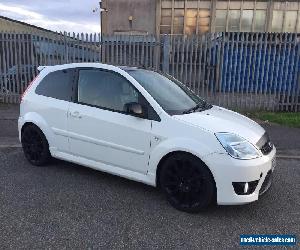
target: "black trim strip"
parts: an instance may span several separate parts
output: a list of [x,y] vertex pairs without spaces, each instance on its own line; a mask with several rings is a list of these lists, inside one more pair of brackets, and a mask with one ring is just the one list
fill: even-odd
[[256,144],[256,146],[260,149],[269,141],[270,141],[269,137],[266,131]]

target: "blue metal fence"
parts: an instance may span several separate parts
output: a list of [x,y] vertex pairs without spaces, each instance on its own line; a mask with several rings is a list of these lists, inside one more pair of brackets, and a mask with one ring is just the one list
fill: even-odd
[[[277,92],[290,94],[291,90],[297,89],[297,75],[300,69],[299,52],[299,44],[296,38],[297,34],[269,34],[257,34],[253,41],[249,40],[249,34],[242,34],[243,38],[236,34],[229,34],[229,38],[225,38],[224,44],[223,61],[222,79],[221,85],[223,91],[229,91],[241,92],[243,91],[256,93],[261,92],[273,93]],[[232,70],[233,64],[238,69]],[[233,82],[238,84],[229,84]]]
[[299,49],[300,34],[290,33],[217,33],[215,34],[207,34],[201,37],[174,37],[170,40],[172,45],[170,51],[166,52],[169,65],[169,72],[177,78],[178,78],[199,94],[216,102],[226,106],[232,106],[236,108],[251,108],[275,110],[299,110],[300,72],[300,47]]

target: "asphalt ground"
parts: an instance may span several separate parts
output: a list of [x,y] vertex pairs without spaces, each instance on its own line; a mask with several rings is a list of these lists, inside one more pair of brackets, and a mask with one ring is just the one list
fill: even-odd
[[241,206],[212,206],[207,211],[197,214],[189,214],[175,210],[167,202],[159,190],[149,186],[87,168],[57,160],[45,167],[36,167],[31,165],[25,160],[21,149],[15,148],[0,148],[0,244],[2,249],[62,249],[66,248],[79,249],[184,249],[220,249],[239,248],[239,234],[296,234],[299,241],[300,231],[300,191],[299,187],[300,173],[300,160],[278,160],[274,176],[273,184],[267,193],[262,196],[257,202]]
[[[273,184],[268,192],[257,201],[253,203],[241,206],[212,206],[207,211],[196,214],[189,214],[175,210],[167,202],[159,190],[146,185],[63,161],[55,160],[49,165],[45,167],[36,167],[31,165],[25,160],[21,148],[2,146],[0,150],[0,249],[154,249],[220,249],[245,248],[239,246],[239,234],[296,234],[299,247],[300,226],[300,160],[289,158],[279,158],[275,170]],[[286,155],[300,156],[299,144],[300,130],[271,125],[263,124],[279,150]],[[0,113],[0,144],[17,141],[16,118],[10,111]]]

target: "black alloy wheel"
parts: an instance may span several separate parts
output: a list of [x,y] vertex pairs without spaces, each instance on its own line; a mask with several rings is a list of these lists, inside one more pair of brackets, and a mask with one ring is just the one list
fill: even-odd
[[215,195],[215,183],[212,174],[205,164],[195,156],[185,153],[179,153],[166,159],[162,166],[160,173],[160,186],[166,195],[168,200],[172,206],[179,210],[192,213],[201,211],[208,206],[212,202]]
[[49,162],[49,161],[51,157],[47,140],[43,133],[37,126],[30,124],[25,127],[22,131],[21,137],[21,141],[24,154],[27,160],[32,164],[37,166],[41,166],[44,165]]

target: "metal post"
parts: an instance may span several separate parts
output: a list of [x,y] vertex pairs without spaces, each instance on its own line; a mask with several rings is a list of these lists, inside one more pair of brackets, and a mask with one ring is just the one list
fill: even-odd
[[99,3],[99,16],[100,28],[100,32],[102,35],[102,1],[100,0]]
[[[217,1],[211,1],[210,8],[210,32],[215,32],[216,18],[216,7]],[[199,12],[199,0],[198,1],[198,14]],[[197,26],[199,25],[197,20]]]
[[271,32],[272,30],[272,24],[273,16],[274,4],[273,0],[269,0],[268,3],[267,9],[267,13],[265,25],[265,31],[267,32]]
[[170,35],[164,35],[162,38],[163,53],[162,68],[163,72],[167,73],[168,75],[169,71],[169,64],[170,48]]
[[[68,36],[67,32],[64,32],[63,36],[64,36],[65,52],[65,62],[68,63],[69,63],[69,49],[68,42],[67,38],[68,40]],[[49,58],[48,59],[49,61]],[[49,65],[49,62],[48,63]]]
[[156,24],[155,30],[156,38],[159,38],[160,33],[160,29],[161,15],[161,0],[156,0],[156,11],[155,26]]

